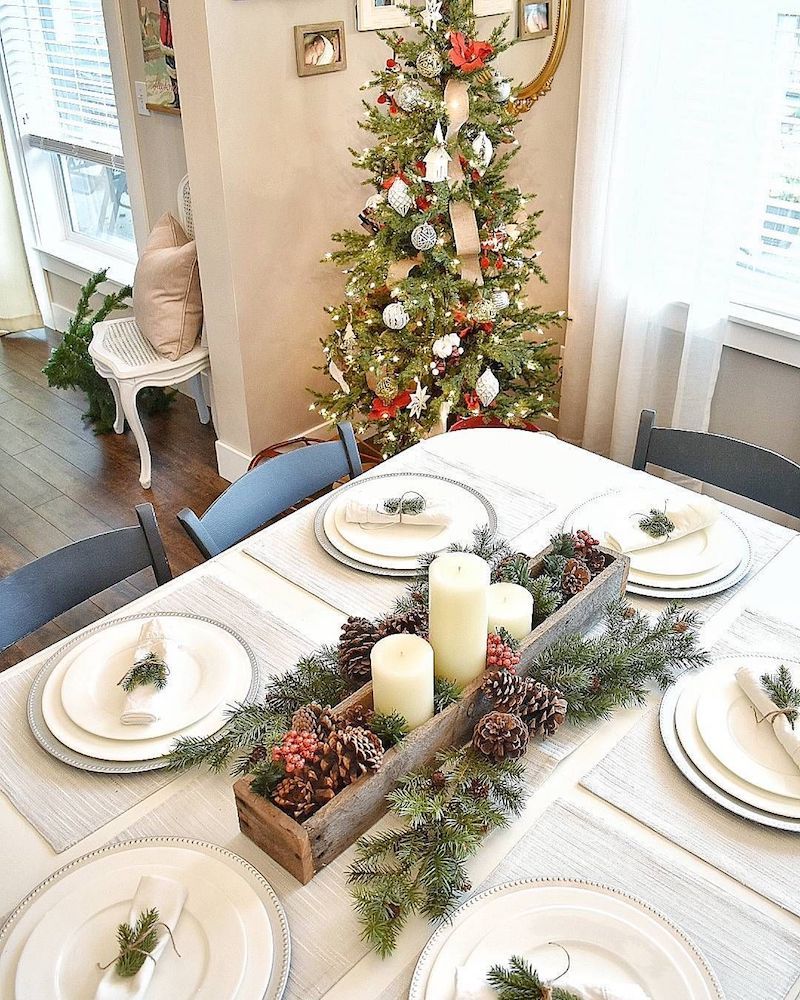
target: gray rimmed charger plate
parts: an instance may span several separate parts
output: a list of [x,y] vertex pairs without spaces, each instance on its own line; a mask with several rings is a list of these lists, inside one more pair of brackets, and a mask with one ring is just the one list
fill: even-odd
[[[165,846],[191,848],[211,856],[221,856],[241,869],[241,874],[256,892],[265,908],[272,932],[275,945],[275,957],[269,979],[262,997],[252,1000],[280,1000],[285,991],[289,975],[291,955],[291,943],[288,922],[283,908],[271,886],[260,872],[246,860],[222,847],[203,841],[179,837],[152,837],[119,842],[100,848],[81,857],[56,871],[34,888],[15,908],[0,929],[0,952],[2,952],[14,927],[30,905],[40,896],[65,876],[107,854],[137,848],[152,846]],[[0,993],[4,984],[0,979]]]
[[[694,672],[686,671],[670,686],[663,695],[659,712],[659,725],[664,746],[676,767],[697,790],[719,806],[744,819],[767,827],[800,834],[800,820],[776,815],[744,802],[719,787],[696,766],[683,748],[675,724],[675,710],[684,685],[692,678]],[[712,664],[727,657],[720,656],[711,660]],[[752,659],[763,658],[758,654],[752,654]]]
[[[329,539],[324,528],[324,521],[326,513],[332,503],[339,500],[344,492],[364,484],[361,480],[357,479],[334,491],[320,506],[315,514],[314,527],[316,539],[326,553],[344,565],[362,572],[391,577],[412,578],[419,574],[416,568],[402,569],[379,567],[363,563],[341,552]],[[477,490],[464,483],[445,476],[427,473],[398,472],[369,476],[370,482],[380,479],[414,476],[418,478],[442,481],[458,487],[471,494],[482,504],[486,511],[489,529],[492,535],[497,531],[497,514],[491,502]]]
[[207,617],[186,612],[143,612],[138,614],[106,620],[82,632],[63,646],[46,661],[34,679],[29,692],[27,706],[28,723],[35,739],[51,756],[77,769],[106,774],[130,774],[162,769],[168,766],[168,757],[163,757],[141,761],[107,761],[81,754],[66,746],[53,735],[45,721],[42,709],[42,696],[45,684],[65,654],[90,636],[121,622],[149,619],[155,617],[177,617],[196,620],[211,624],[229,633],[244,649],[250,661],[252,672],[251,683],[244,700],[252,701],[260,690],[261,678],[259,666],[254,654],[247,642],[234,630],[223,623]]

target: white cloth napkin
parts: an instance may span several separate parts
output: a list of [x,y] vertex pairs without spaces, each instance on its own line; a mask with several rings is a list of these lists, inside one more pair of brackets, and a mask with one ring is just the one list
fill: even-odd
[[612,519],[606,528],[605,543],[607,547],[623,553],[628,553],[656,546],[685,536],[712,525],[719,518],[720,509],[718,504],[710,498],[699,495],[691,494],[685,498],[674,497],[667,501],[666,515],[676,527],[669,535],[654,538],[639,527],[639,521],[652,509],[664,510],[664,500],[659,501],[653,497],[640,499],[634,507],[625,502],[623,513]]
[[447,526],[452,521],[452,512],[444,502],[435,500],[426,500],[426,507],[418,514],[392,514],[385,512],[382,508],[383,501],[378,500],[371,503],[352,499],[346,502],[344,513],[345,520],[350,523],[381,525],[394,524],[402,523],[406,524]]
[[[612,984],[603,986],[586,984],[562,978],[555,983],[559,988],[572,993],[581,1000],[650,1000],[649,995],[636,985]],[[497,993],[487,984],[485,973],[465,966],[456,968],[456,993],[455,1000],[497,1000]]]
[[[736,679],[740,687],[756,710],[760,720],[779,709],[760,681],[765,669],[754,665],[740,668],[736,674]],[[795,722],[794,730],[785,715],[782,714],[760,724],[764,727],[770,726],[781,745],[798,768],[800,768],[800,717]],[[800,666],[787,664],[794,686],[800,686]]]
[[[158,909],[160,921],[168,926],[174,934],[187,898],[187,890],[182,884],[172,879],[156,876],[143,876],[140,881],[128,917],[128,922],[133,926],[141,913],[154,907]],[[95,994],[95,1000],[141,1000],[145,997],[156,968],[156,964],[166,947],[172,947],[169,934],[160,926],[158,943],[151,954],[155,962],[148,958],[135,976],[124,979],[117,974],[113,965],[105,972]],[[113,947],[115,942],[110,940],[109,947]],[[108,960],[103,957],[103,964]]]
[[[137,726],[153,724],[160,718],[160,705],[167,694],[169,686],[159,690],[153,685],[142,685],[127,694],[123,706],[120,720],[123,725]],[[141,629],[134,655],[133,665],[151,653],[162,659],[169,667],[169,644],[160,621],[156,618],[145,622]]]

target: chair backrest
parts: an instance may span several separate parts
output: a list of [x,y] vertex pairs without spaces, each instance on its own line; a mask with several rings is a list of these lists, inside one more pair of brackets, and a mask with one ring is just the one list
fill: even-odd
[[208,559],[227,549],[300,501],[330,486],[345,475],[354,478],[361,474],[362,468],[354,433],[349,422],[337,425],[339,440],[312,445],[280,455],[252,469],[234,483],[199,517],[187,507],[176,515],[189,536]]
[[656,412],[652,410],[642,410],[632,467],[642,471],[648,463],[682,474],[755,501],[796,517],[800,517],[800,465],[774,452],[736,439],[714,434],[655,427]]
[[169,581],[172,577],[152,504],[143,504],[135,507],[139,525],[114,530],[74,542],[27,564],[0,580],[0,649],[4,649],[64,612],[145,568],[152,568],[159,586]]
[[177,200],[178,220],[187,236],[191,239],[195,237],[192,209],[191,194],[188,174],[183,177],[179,183],[177,195]]

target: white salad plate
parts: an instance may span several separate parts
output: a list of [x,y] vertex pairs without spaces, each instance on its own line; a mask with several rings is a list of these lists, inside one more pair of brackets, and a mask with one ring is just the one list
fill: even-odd
[[61,682],[72,661],[73,652],[87,639],[123,622],[135,622],[140,626],[154,615],[144,613],[101,623],[60,647],[44,664],[34,679],[28,695],[27,712],[29,726],[34,737],[45,750],[58,760],[80,769],[103,773],[127,774],[167,767],[173,743],[178,737],[211,735],[226,724],[229,702],[254,699],[261,685],[260,668],[249,646],[232,628],[204,617],[187,613],[161,612],[158,619],[181,619],[189,623],[210,625],[229,636],[225,664],[229,672],[225,697],[208,715],[185,728],[160,737],[139,739],[133,733],[128,740],[110,739],[94,735],[79,727],[66,715],[61,698]]
[[232,656],[241,655],[241,649],[231,635],[212,624],[189,619],[164,619],[169,673],[167,690],[159,697],[160,718],[154,723],[135,727],[122,724],[120,720],[126,695],[118,683],[132,666],[143,622],[115,622],[104,631],[88,638],[75,649],[61,682],[61,701],[67,716],[78,726],[87,732],[109,739],[122,740],[153,738],[176,732],[205,717],[227,697],[230,684],[229,663]]
[[151,838],[107,846],[81,858],[51,875],[19,904],[0,931],[0,996],[11,1000],[83,1000],[94,995],[102,974],[96,963],[104,964],[114,956],[116,926],[127,917],[141,875],[159,875],[181,881],[189,889],[186,904],[176,929],[175,942],[182,957],[175,955],[169,943],[161,956],[146,996],[152,1000],[279,1000],[285,991],[290,961],[289,929],[282,907],[264,877],[243,859],[216,845],[180,838]]
[[340,532],[337,522],[342,520],[342,506],[337,507],[332,504],[326,509],[322,524],[325,535],[329,543],[342,555],[348,558],[377,568],[394,569],[411,573],[416,572],[418,565],[418,557],[378,556],[358,548],[346,539]]
[[629,571],[629,580],[640,585],[655,588],[663,587],[668,590],[673,583],[679,583],[682,590],[688,587],[698,587],[716,583],[734,572],[742,563],[743,555],[740,547],[736,546],[717,565],[708,570],[676,577],[667,576],[631,569]]
[[[712,683],[703,686],[698,695],[696,707],[697,728],[704,743],[722,765],[749,784],[773,794],[800,801],[800,771],[778,740],[769,721],[759,722],[752,704],[736,681],[735,674],[737,670],[752,663],[749,657],[733,658],[726,658],[725,667]],[[781,665],[793,662],[784,658],[763,658],[763,673],[774,673]]]
[[637,985],[655,1000],[718,1000],[723,996],[710,968],[684,934],[659,913],[638,900],[614,889],[576,880],[524,880],[499,886],[471,898],[455,914],[451,923],[436,931],[421,955],[413,977],[409,1000],[454,1000],[457,969],[464,966],[472,978],[486,973],[493,964],[507,964],[513,955],[522,955],[547,979],[564,972],[564,948],[570,956],[570,977],[586,982]]

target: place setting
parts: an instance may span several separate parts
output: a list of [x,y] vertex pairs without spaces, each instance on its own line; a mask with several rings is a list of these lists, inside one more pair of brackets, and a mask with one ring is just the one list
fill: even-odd
[[704,597],[723,592],[741,581],[749,572],[753,559],[751,546],[744,531],[713,499],[686,491],[664,490],[661,494],[655,487],[625,491],[611,491],[590,499],[573,510],[565,521],[565,530],[572,530],[577,525],[586,527],[601,540],[606,547],[628,555],[631,561],[627,587],[628,592],[653,598],[684,599]]
[[699,791],[730,812],[760,825],[800,833],[800,661],[790,658],[753,654],[718,657],[703,671],[685,673],[665,692],[660,709],[660,728],[665,747],[676,766]]
[[0,930],[0,996],[22,1000],[142,1000],[278,1000],[284,993],[290,966],[290,936],[284,911],[270,885],[252,865],[220,846],[175,837],[129,841],[109,846],[82,857],[49,877],[21,902]]
[[163,612],[156,615],[142,614],[102,623],[59,649],[43,666],[34,679],[28,695],[27,711],[31,732],[42,747],[56,759],[80,769],[105,773],[129,774],[165,768],[172,745],[178,737],[207,737],[225,726],[228,705],[253,697],[259,688],[259,668],[249,645],[232,628],[207,618],[183,613]]

